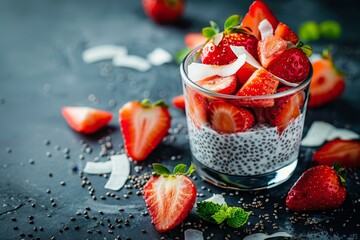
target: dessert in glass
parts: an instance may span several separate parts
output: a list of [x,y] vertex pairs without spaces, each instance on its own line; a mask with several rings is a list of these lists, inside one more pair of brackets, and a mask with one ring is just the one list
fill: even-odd
[[298,163],[298,158],[309,92],[309,86],[312,71],[310,63],[305,53],[311,49],[299,43],[296,35],[287,25],[264,18],[258,25],[259,33],[246,31],[243,25],[255,2],[241,24],[239,20],[234,22],[234,16],[231,24],[225,22],[225,31],[220,33],[215,30],[206,43],[191,51],[183,61],[180,68],[186,107],[186,115],[192,160],[198,173],[203,179],[221,187],[245,190],[252,190],[270,188],[276,186],[285,181],[292,175]]

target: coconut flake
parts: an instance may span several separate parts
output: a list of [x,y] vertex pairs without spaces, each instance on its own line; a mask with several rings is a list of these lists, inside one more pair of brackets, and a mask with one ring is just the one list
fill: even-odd
[[291,87],[296,87],[300,84],[296,83],[292,83],[287,81],[286,80],[275,75],[270,72],[269,72],[274,78],[283,84]]
[[219,44],[223,38],[223,32],[216,34],[213,38],[213,42],[215,46],[218,46]]
[[87,162],[84,169],[83,170],[84,173],[93,174],[101,174],[110,173],[112,170],[112,162],[110,161],[106,161],[104,162]]
[[244,54],[246,55],[246,59],[245,61],[249,64],[258,69],[262,67],[260,63],[246,50],[244,46],[235,46],[231,45],[230,47],[234,54],[238,56]]
[[221,205],[226,203],[224,198],[223,195],[219,194],[214,194],[213,196],[203,201],[206,201],[211,202]]
[[105,186],[106,189],[114,190],[116,191],[122,188],[127,180],[130,173],[130,164],[126,154],[123,154],[119,155],[115,155],[111,156],[112,170],[111,174]]
[[199,63],[194,63],[196,62],[191,63],[188,68],[188,72],[189,78],[193,81],[197,81],[213,76],[217,75],[222,77],[229,76],[234,74],[244,65],[246,56],[247,55],[243,54],[238,56],[237,60],[229,64],[225,65],[211,65]]
[[312,123],[312,124],[306,135],[303,139],[301,143],[302,146],[313,147],[322,145],[327,139],[331,132],[336,129],[334,126],[328,123],[320,121],[316,121]]
[[243,240],[262,240],[270,238],[279,237],[291,237],[293,236],[285,232],[277,232],[275,233],[270,235],[261,233],[256,233],[245,237]]
[[188,229],[184,231],[184,239],[187,240],[202,240],[204,239],[203,234],[203,232],[195,229]]
[[327,137],[326,140],[329,141],[333,140],[337,138],[339,138],[343,140],[349,140],[356,139],[360,138],[360,136],[356,133],[350,130],[341,128],[334,128]]
[[265,19],[261,21],[258,26],[259,32],[260,30],[261,38],[262,40],[269,36],[272,36],[274,31],[274,30],[270,22],[266,19]]
[[141,57],[133,55],[115,55],[113,59],[113,65],[116,66],[129,68],[134,69],[139,71],[144,72],[150,69],[151,68],[151,64],[145,59]]
[[153,65],[157,66],[161,65],[165,63],[168,63],[172,61],[172,57],[170,53],[165,50],[161,48],[157,48],[152,51],[152,52],[147,55],[147,60]]
[[118,56],[123,56],[127,55],[127,48],[122,46],[110,45],[102,45],[94,47],[85,50],[82,55],[83,61],[86,63],[91,63],[99,61],[112,59],[113,57]]

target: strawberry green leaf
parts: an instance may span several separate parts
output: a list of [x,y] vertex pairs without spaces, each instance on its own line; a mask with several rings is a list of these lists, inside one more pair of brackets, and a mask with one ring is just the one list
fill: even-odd
[[184,59],[191,51],[191,49],[187,48],[182,49],[178,50],[175,54],[175,59],[176,63],[180,64]]
[[186,164],[179,164],[177,165],[176,165],[173,171],[173,174],[184,174],[187,167]]
[[184,175],[188,175],[192,174],[195,170],[194,166],[195,165],[191,164],[188,170]]
[[320,33],[322,37],[330,39],[336,39],[340,37],[341,35],[341,26],[338,22],[331,20],[326,20],[328,21],[324,21],[319,24]]
[[170,106],[164,101],[166,100],[161,100],[163,99],[159,100],[153,103],[152,106],[153,107],[157,107],[158,106],[167,108]]
[[153,163],[152,165],[155,172],[155,175],[167,175],[171,174],[169,170],[163,165],[158,163]]
[[213,21],[210,21],[210,26],[217,32],[215,33],[219,33],[220,29],[217,23]]
[[315,41],[319,39],[320,37],[320,31],[319,27],[317,23],[313,21],[309,21],[304,23],[300,26],[298,33],[299,38],[304,41]]
[[218,33],[216,31],[214,28],[210,27],[206,27],[202,29],[202,33],[204,37],[209,38],[211,38]]
[[225,31],[230,29],[236,26],[240,23],[241,17],[242,16],[238,15],[234,14],[236,15],[231,15],[231,16],[227,18],[224,24],[224,29]]

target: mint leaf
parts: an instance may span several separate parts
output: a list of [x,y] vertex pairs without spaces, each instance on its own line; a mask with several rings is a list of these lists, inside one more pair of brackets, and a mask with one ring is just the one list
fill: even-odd
[[213,21],[210,21],[210,26],[217,32],[215,33],[219,33],[220,29],[217,23]]
[[324,21],[319,24],[320,33],[322,37],[330,39],[336,39],[340,37],[341,33],[341,26],[338,22],[331,20],[326,20],[328,21]]
[[176,52],[175,57],[175,61],[179,64],[183,61],[186,56],[191,52],[191,49],[187,48],[183,48],[185,49],[181,49]]
[[250,213],[245,211],[241,208],[235,207],[229,207],[230,210],[231,208],[230,216],[227,220],[226,222],[229,226],[234,228],[238,228],[244,225],[247,221],[250,215]]
[[229,213],[225,210],[221,209],[219,211],[212,215],[212,218],[217,222],[215,223],[220,224],[224,221],[229,217]]
[[234,14],[236,15],[231,15],[231,16],[227,18],[224,24],[224,30],[228,30],[231,29],[231,28],[236,26],[240,23],[241,17],[242,16],[238,15]]
[[201,218],[209,222],[216,223],[216,221],[212,218],[212,214],[213,215],[221,209],[221,205],[211,202],[205,201],[201,201],[203,202],[198,202],[196,207],[196,211],[200,218]]
[[184,174],[187,166],[185,165],[187,164],[180,164],[176,165],[173,171],[173,174]]
[[298,33],[299,38],[304,41],[315,41],[319,39],[320,37],[320,31],[319,27],[317,23],[313,21],[309,21],[304,23],[300,26]]
[[169,170],[163,165],[158,163],[153,163],[152,165],[155,172],[155,174],[162,175],[166,175],[171,174]]
[[204,37],[209,38],[211,38],[218,33],[216,31],[214,28],[210,27],[206,27],[202,29],[202,33]]

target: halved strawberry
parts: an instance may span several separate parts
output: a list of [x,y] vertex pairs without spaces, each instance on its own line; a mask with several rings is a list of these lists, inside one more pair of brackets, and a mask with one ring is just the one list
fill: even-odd
[[261,38],[260,33],[258,27],[261,21],[265,19],[269,21],[273,28],[275,30],[279,22],[275,16],[265,3],[259,0],[256,0],[250,5],[248,13],[245,15],[241,25],[243,28],[247,27],[251,29],[252,33],[256,38],[260,40]]
[[196,81],[196,85],[197,84],[204,88],[213,92],[215,92],[225,94],[230,94],[234,93],[237,87],[237,77],[235,73],[234,75],[222,77],[217,75],[198,81]]
[[246,82],[250,77],[250,76],[258,69],[246,62],[245,63],[237,72],[237,75],[238,79],[241,84],[245,84]]
[[149,100],[143,100],[142,102],[136,101],[132,101],[125,104],[119,111],[119,120],[124,142],[124,146],[127,153],[134,161],[142,161],[154,150],[168,132],[170,125],[171,118],[165,102],[163,101],[158,101],[151,105]]
[[317,150],[313,156],[313,160],[318,164],[332,166],[337,161],[341,166],[346,167],[360,167],[360,142],[355,140],[347,140],[335,139],[327,143],[318,150]]
[[187,97],[186,106],[186,110],[189,117],[197,127],[201,127],[203,125],[207,123],[207,99],[201,95],[191,88],[190,87],[186,87],[186,99]]
[[164,232],[171,230],[178,225],[188,216],[192,209],[196,199],[196,186],[187,175],[191,174],[194,170],[193,166],[191,165],[188,171],[185,173],[186,165],[180,164],[175,167],[172,175],[168,169],[160,164],[153,164],[155,172],[148,182],[145,184],[143,197],[145,201],[151,217],[157,231]]
[[184,111],[185,107],[185,99],[183,94],[182,94],[180,95],[179,95],[173,98],[172,101],[172,103],[176,108],[183,109]]
[[206,36],[205,38],[201,33],[189,33],[185,35],[184,40],[185,44],[189,49],[193,49],[198,46],[205,43],[207,40]]
[[274,35],[279,37],[286,41],[290,42],[294,44],[297,44],[299,41],[298,37],[294,31],[289,27],[285,24],[281,22],[280,22],[275,30],[275,34]]
[[[275,93],[279,83],[265,68],[260,68],[254,72],[244,85],[239,90],[236,95],[241,96],[258,96],[269,95]],[[243,106],[252,107],[269,107],[274,105],[274,99],[271,99],[252,100],[243,99],[245,100],[238,100],[237,103]]]
[[112,118],[112,114],[113,113],[97,109],[86,107],[63,107],[61,111],[63,116],[71,128],[78,132],[88,134],[93,133],[102,128],[110,122]]
[[253,114],[248,109],[239,107],[239,108],[229,103],[221,101],[214,101],[209,104],[209,115],[211,127],[216,131],[220,133],[233,133],[245,131],[253,125],[255,120]]
[[328,52],[327,54],[323,55],[323,59],[316,60],[312,64],[313,68],[313,72],[312,79],[310,85],[310,92],[309,107],[313,107],[320,106],[333,101],[338,98],[342,95],[345,89],[345,85],[344,74],[339,71],[334,65],[331,57]]
[[[304,93],[300,91],[294,94],[276,99],[273,107],[266,109],[265,114],[266,118],[271,125],[276,126],[279,132],[282,133],[289,124],[301,114],[301,109],[304,103],[305,98]],[[289,87],[280,87],[277,92],[282,92],[291,88]]]
[[269,36],[263,40],[259,41],[258,46],[258,53],[260,62],[265,69],[286,50],[287,46],[287,42],[281,38],[277,36]]
[[254,112],[255,118],[257,123],[263,124],[267,123],[266,114],[265,116],[266,108],[256,107],[258,108],[252,108],[253,112]]
[[268,67],[268,71],[277,76],[289,82],[296,83],[302,82],[308,77],[310,70],[310,61],[306,55],[301,49],[297,48],[292,48],[284,51],[279,55],[275,59],[269,63]]

